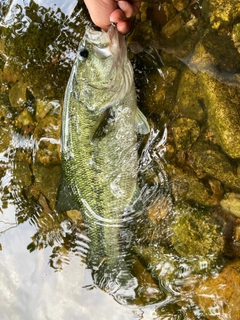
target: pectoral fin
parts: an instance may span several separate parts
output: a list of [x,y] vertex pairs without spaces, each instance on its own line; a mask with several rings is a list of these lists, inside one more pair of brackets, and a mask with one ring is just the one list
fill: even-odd
[[135,121],[136,131],[140,134],[144,135],[150,132],[150,128],[146,118],[142,112],[141,112],[139,108],[137,108],[137,111]]
[[115,115],[114,111],[112,107],[108,107],[100,116],[92,130],[90,137],[90,141],[92,142],[96,140],[99,140],[106,136],[109,131],[114,123],[115,121]]

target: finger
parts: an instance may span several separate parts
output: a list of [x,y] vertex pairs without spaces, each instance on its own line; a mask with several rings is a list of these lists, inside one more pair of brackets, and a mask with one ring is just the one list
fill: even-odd
[[126,18],[130,18],[134,16],[139,12],[140,2],[141,1],[134,1],[130,2],[122,0],[118,1],[118,6],[124,13],[126,17]]
[[113,11],[110,16],[110,21],[114,23],[118,23],[122,21],[125,21],[126,19],[126,17],[124,13],[121,9],[117,9]]
[[131,22],[129,21],[119,21],[121,22],[117,23],[117,29],[120,33],[125,35],[126,34],[129,32],[130,32],[131,28]]

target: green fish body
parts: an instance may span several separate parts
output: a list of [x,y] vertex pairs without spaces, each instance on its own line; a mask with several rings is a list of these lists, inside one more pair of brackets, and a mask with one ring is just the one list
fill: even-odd
[[134,205],[139,195],[137,184],[138,156],[137,149],[137,133],[147,134],[149,129],[146,119],[137,107],[132,67],[127,55],[127,50],[124,37],[112,26],[108,32],[87,29],[79,47],[77,58],[73,66],[70,78],[66,89],[62,119],[62,165],[65,182],[70,189],[74,199],[83,214],[90,240],[88,258],[89,263],[96,271],[102,263],[110,270],[116,268],[117,264],[124,269],[124,261],[120,242],[120,234],[124,221],[128,221],[134,213]]

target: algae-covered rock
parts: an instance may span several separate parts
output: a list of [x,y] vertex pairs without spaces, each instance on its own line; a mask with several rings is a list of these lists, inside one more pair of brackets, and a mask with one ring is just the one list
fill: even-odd
[[182,11],[184,9],[189,5],[190,1],[191,0],[172,0],[172,2],[174,6],[178,11]]
[[145,94],[147,98],[145,104],[149,111],[160,115],[163,110],[170,112],[173,109],[175,101],[175,94],[177,86],[178,80],[178,69],[171,67],[162,67],[160,72],[155,72],[148,75],[148,86],[144,85]]
[[203,282],[195,291],[196,295],[196,300],[203,311],[209,320],[221,319],[234,320],[240,320],[240,303],[239,305],[240,287],[239,285],[240,281],[240,261],[235,261],[230,264],[223,269],[218,275],[210,278]]
[[165,295],[161,290],[156,283],[155,279],[153,279],[150,273],[146,269],[141,262],[136,256],[132,257],[134,258],[132,264],[132,270],[133,275],[137,278],[138,282],[138,286],[136,289],[136,304],[139,305],[147,305],[155,303],[160,301],[164,299]]
[[34,120],[33,117],[30,112],[29,112],[27,108],[25,108],[16,118],[16,122],[15,122],[18,127],[31,126],[35,125],[34,124]]
[[32,165],[32,169],[34,178],[34,182],[28,191],[29,195],[37,199],[39,198],[40,194],[43,194],[47,200],[49,204],[51,210],[53,210],[55,207],[57,196],[59,182],[61,171],[61,170],[60,166],[52,166],[46,167],[41,164],[36,163]]
[[60,104],[58,100],[43,100],[37,99],[36,102],[36,119],[37,121],[41,121],[43,119],[49,114],[60,114]]
[[191,119],[185,118],[180,118],[175,120],[172,124],[173,135],[177,150],[183,150],[187,151],[191,148],[192,144],[196,141],[199,136],[200,132],[200,130],[199,126],[196,121]]
[[200,269],[204,269],[212,265],[218,258],[219,254],[223,252],[224,244],[219,228],[212,220],[208,212],[195,208],[190,208],[186,206],[176,208],[176,214],[171,225],[172,233],[171,239],[175,250],[183,257],[191,259],[194,259]]
[[236,189],[240,190],[240,179],[238,178],[234,164],[232,164],[230,159],[225,155],[218,146],[204,141],[199,139],[193,146],[189,153],[188,163],[192,167],[199,178],[213,178],[219,180],[224,185],[230,188]]
[[177,292],[180,284],[179,279],[181,271],[179,267],[177,255],[168,250],[163,247],[159,246],[155,247],[151,246],[148,247],[135,247],[134,249],[141,262],[146,266],[146,269],[150,271],[153,278],[158,279],[160,288],[164,289],[163,292],[168,290],[170,293],[173,287]]
[[18,184],[20,188],[25,188],[30,186],[33,180],[33,176],[29,165],[27,162],[23,161],[15,161],[14,165],[13,174],[13,182],[14,184]]
[[224,197],[221,201],[220,203],[222,207],[225,211],[230,213],[240,218],[240,194],[234,193],[226,193]]
[[1,105],[0,110],[0,152],[2,152],[8,149],[9,146],[12,138],[12,135],[10,129],[10,123],[12,115],[11,114],[7,106],[5,105],[3,100],[1,96],[0,97],[0,101]]
[[18,109],[19,109],[26,103],[27,99],[27,85],[21,81],[19,81],[15,83],[11,89],[9,95],[9,99],[12,107]]
[[161,197],[148,208],[148,216],[151,221],[155,224],[159,223],[165,216],[171,212],[172,206],[172,200],[170,196],[165,196]]
[[233,27],[232,34],[232,39],[236,48],[237,48],[237,49],[240,54],[240,23],[236,23]]
[[221,28],[226,26],[240,16],[240,5],[239,0],[209,0],[209,7],[208,5],[210,23],[212,28],[217,30]]
[[207,30],[201,38],[196,45],[194,49],[191,57],[187,65],[195,72],[199,71],[204,72],[211,76],[213,78],[217,79],[223,83],[239,85],[240,60],[240,56],[236,49],[232,40],[228,35],[224,34],[219,34],[216,32]]
[[177,93],[176,102],[177,107],[180,114],[184,117],[195,120],[201,122],[204,120],[205,116],[204,110],[203,110],[201,101],[203,100],[203,92],[200,88],[200,86],[197,75],[190,70],[189,68],[185,67],[182,72],[181,75]]
[[212,196],[211,194],[204,184],[191,172],[185,172],[179,168],[175,166],[171,165],[167,165],[166,170],[169,177],[169,180],[171,184],[171,191],[172,197],[175,202],[186,201],[200,204],[201,205],[212,206],[218,202],[218,198]]
[[205,103],[208,110],[208,121],[210,129],[213,131],[216,137],[217,141],[223,149],[230,157],[235,158],[240,158],[240,118],[239,114],[240,110],[240,88],[238,87],[225,85],[214,79],[209,77],[207,74],[200,74],[199,76],[201,80],[203,89],[205,94]]

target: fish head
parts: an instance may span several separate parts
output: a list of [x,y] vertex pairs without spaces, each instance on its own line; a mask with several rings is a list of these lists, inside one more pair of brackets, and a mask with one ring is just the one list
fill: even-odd
[[131,64],[127,56],[127,48],[124,36],[120,35],[115,26],[110,26],[109,31],[97,31],[87,26],[85,34],[79,46],[77,58],[77,70],[76,70],[81,102],[92,110],[102,112],[102,110],[110,105],[115,104],[123,98],[131,87],[133,83],[133,73]]

